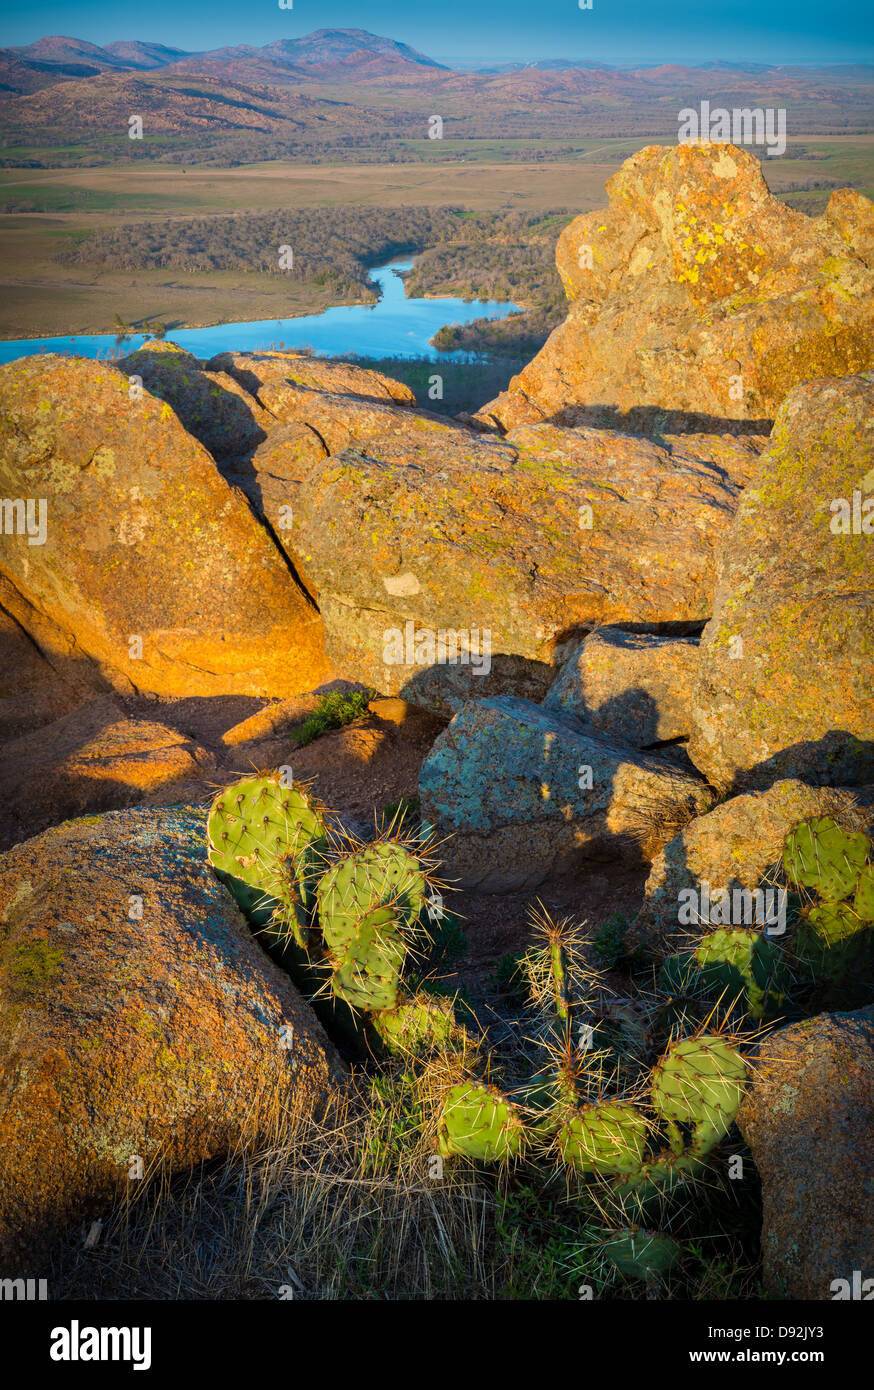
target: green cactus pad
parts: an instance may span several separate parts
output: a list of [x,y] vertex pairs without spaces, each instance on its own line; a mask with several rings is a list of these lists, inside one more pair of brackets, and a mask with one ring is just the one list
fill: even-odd
[[366,912],[358,919],[354,933],[342,941],[329,957],[333,972],[331,982],[334,993],[352,1007],[370,1011],[393,1009],[397,1003],[400,975],[406,955],[406,948],[401,935],[399,918],[391,907],[376,907]]
[[521,1118],[514,1104],[496,1088],[473,1082],[466,1082],[453,1087],[447,1096],[440,1120],[438,1135],[439,1149],[444,1155],[461,1154],[483,1161],[496,1161],[515,1156],[521,1151],[524,1136]]
[[823,899],[832,902],[840,901],[854,891],[869,852],[870,842],[864,833],[845,831],[829,816],[801,823],[786,837],[783,853],[783,866],[791,882],[816,890]]
[[464,1028],[456,1020],[452,1002],[449,998],[430,995],[421,991],[411,998],[399,1002],[396,1007],[388,1011],[375,1013],[368,1022],[374,1041],[381,1050],[397,1056],[426,1056],[434,1052],[463,1050],[469,1039]]
[[425,877],[417,859],[400,844],[386,841],[371,845],[340,860],[325,873],[318,884],[317,899],[321,928],[329,949],[339,949],[355,935],[362,915],[374,907],[390,907],[405,930],[411,930],[419,923],[425,903]]
[[855,912],[864,923],[874,923],[874,865],[869,865],[862,871],[857,884],[853,904]]
[[774,944],[754,928],[719,928],[707,934],[699,944],[695,952],[695,960],[702,973],[704,985],[712,991],[726,991],[731,998],[746,995],[747,1009],[753,1018],[762,1018],[770,989],[775,983],[778,970],[779,956]]
[[669,1127],[684,1124],[693,1126],[692,1151],[697,1154],[707,1152],[728,1130],[739,1107],[746,1081],[746,1065],[742,1056],[731,1044],[718,1036],[703,1035],[673,1042],[653,1068],[651,1099],[655,1109]]
[[254,926],[267,929],[282,919],[288,932],[302,943],[307,924],[306,914],[312,904],[315,878],[323,865],[328,843],[325,824],[316,801],[300,786],[282,786],[279,772],[265,776],[244,778],[220,792],[210,810],[207,825],[209,861],[233,893],[240,906]]
[[629,1230],[615,1234],[603,1243],[603,1252],[618,1271],[628,1277],[649,1280],[656,1279],[669,1271],[681,1254],[680,1246],[671,1237],[642,1230]]
[[565,1164],[578,1170],[604,1174],[627,1174],[637,1171],[641,1166],[647,1138],[647,1124],[645,1118],[631,1103],[619,1101],[598,1102],[582,1108],[564,1124],[557,1137],[559,1151]]

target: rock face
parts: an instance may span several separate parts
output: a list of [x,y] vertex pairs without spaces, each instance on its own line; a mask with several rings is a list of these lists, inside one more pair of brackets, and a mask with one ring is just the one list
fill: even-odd
[[203,845],[205,816],[195,808],[124,811],[68,823],[21,844],[0,859],[0,1247],[7,1260],[94,1211],[128,1182],[132,1160],[139,1155],[145,1167],[160,1159],[176,1170],[226,1152],[269,1128],[285,1114],[318,1109],[340,1076],[336,1058],[317,1021],[284,974],[268,960],[206,863]]
[[628,159],[607,185],[609,207],[579,217],[561,233],[555,259],[571,304],[568,317],[505,393],[479,413],[509,429],[520,423],[549,419],[561,423],[625,424],[632,429],[669,429],[672,414],[689,414],[715,421],[763,421],[772,419],[782,398],[797,384],[814,378],[859,373],[874,363],[874,208],[869,200],[846,189],[832,195],[825,214],[812,220],[770,196],[757,159],[750,152],[725,144],[649,146]]
[[0,569],[18,596],[13,615],[50,652],[52,639],[70,656],[91,658],[114,688],[170,695],[287,694],[313,687],[330,675],[319,616],[239,493],[228,487],[207,451],[185,431],[169,405],[144,392],[140,400],[131,399],[127,381],[113,368],[80,359],[30,357],[0,368],[0,495],[45,503],[45,536],[6,533],[0,542]]
[[147,343],[115,364],[128,379],[137,378],[152,395],[169,404],[190,434],[199,439],[216,459],[250,452],[263,440],[272,421],[263,408],[235,379],[225,373],[203,371],[199,359],[172,343],[158,341]]
[[[369,682],[379,691],[455,711],[465,699],[508,692],[541,699],[570,642],[595,623],[697,624],[709,617],[715,576],[715,555],[743,487],[758,464],[756,444],[718,436],[669,438],[657,443],[607,431],[562,429],[545,425],[515,430],[503,441],[419,417],[408,434],[371,438],[361,448],[315,461],[298,490],[293,536],[302,571],[318,593],[330,657],[347,678]],[[473,663],[434,661],[435,634],[490,635],[490,669],[473,674]]]
[[128,719],[113,696],[99,697],[52,723],[5,744],[0,775],[0,849],[50,825],[86,811],[106,810],[125,806],[165,787],[168,793],[172,784],[199,777],[214,764],[214,758],[190,739],[156,721]]
[[468,703],[437,739],[421,768],[419,785],[423,820],[434,827],[441,844],[443,871],[448,880],[493,893],[535,886],[552,873],[571,868],[589,852],[640,857],[641,832],[654,805],[670,800],[689,805],[700,814],[712,803],[708,788],[657,757],[596,735],[568,713],[549,710],[510,696]]
[[224,352],[206,362],[206,370],[230,375],[250,394],[260,398],[262,388],[269,383],[294,383],[319,391],[334,392],[371,400],[414,406],[417,399],[410,388],[375,370],[362,368],[350,363],[328,361],[294,352],[269,351],[249,353]]
[[639,748],[688,736],[691,726],[691,693],[697,677],[698,643],[696,638],[669,638],[606,627],[591,633],[570,655],[543,701],[544,707],[566,710],[594,729]]
[[[762,1180],[764,1201],[762,1239],[764,1290],[775,1297],[818,1300],[853,1297],[854,1270],[862,1280],[874,1279],[874,1070],[874,1009],[851,1013],[822,1014],[773,1034],[761,1047],[752,1086],[738,1114],[738,1124],[750,1148]],[[843,1288],[833,1281],[847,1281]]]
[[73,710],[84,697],[50,665],[34,642],[9,614],[0,609],[0,738],[11,738],[48,723]]
[[699,889],[704,881],[716,889],[756,888],[779,860],[786,835],[799,822],[811,817],[834,816],[852,828],[874,832],[874,788],[846,789],[809,787],[799,781],[787,779],[776,783],[766,791],[743,794],[722,803],[687,824],[656,856],[645,888],[645,902],[630,929],[633,940],[654,942],[678,928],[679,894],[683,889]]
[[699,681],[694,694],[690,757],[715,786],[762,787],[781,776],[794,776],[815,784],[852,785],[874,781],[874,466],[874,374],[860,377],[812,382],[793,391],[782,406],[757,478],[745,494],[723,547],[713,614],[701,640]]

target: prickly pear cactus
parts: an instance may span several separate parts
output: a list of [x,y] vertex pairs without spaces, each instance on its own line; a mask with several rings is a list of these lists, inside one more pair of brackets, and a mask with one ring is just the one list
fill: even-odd
[[642,1166],[647,1139],[648,1126],[645,1117],[629,1102],[605,1101],[582,1107],[564,1125],[557,1135],[558,1150],[564,1163],[578,1170],[607,1175],[623,1175],[637,1172]]
[[652,1070],[651,1101],[656,1111],[666,1123],[672,1147],[679,1154],[686,1145],[678,1125],[692,1126],[691,1152],[696,1155],[704,1155],[727,1133],[739,1108],[746,1081],[746,1063],[737,1049],[725,1039],[715,1035],[701,1035],[672,1042]]
[[323,867],[328,846],[327,831],[319,803],[300,785],[284,786],[278,773],[244,778],[220,792],[210,810],[207,825],[209,860],[255,926],[278,936],[289,933],[301,946],[305,946],[317,874]]
[[320,927],[332,969],[333,992],[352,1007],[369,1011],[395,1008],[401,975],[413,932],[419,926],[425,903],[425,876],[418,861],[401,844],[385,841],[363,848],[333,864],[320,879],[316,892]]
[[823,1007],[848,1007],[867,1000],[874,960],[874,867],[871,840],[863,833],[844,830],[827,816],[799,824],[786,839],[783,857],[784,868],[792,882],[819,894],[820,902],[804,902],[794,935],[794,955],[803,975],[813,981],[817,1002]]
[[373,1013],[369,1020],[369,1036],[378,1051],[401,1057],[422,1057],[441,1052],[463,1052],[474,1047],[474,1040],[457,1020],[451,999],[419,991],[410,998],[401,997],[393,1009]]
[[332,970],[331,983],[334,993],[352,1007],[367,1011],[393,1009],[397,1002],[401,974],[407,951],[401,929],[401,920],[392,907],[376,907],[365,911],[357,921],[353,932],[332,937],[325,933],[329,962]]
[[681,1249],[677,1242],[667,1235],[636,1229],[620,1231],[606,1239],[602,1248],[604,1254],[619,1272],[629,1277],[652,1281],[667,1273],[677,1261],[681,1253]]
[[868,865],[860,874],[855,891],[853,905],[855,912],[861,921],[866,924],[874,923],[874,865]]
[[867,836],[860,832],[845,831],[829,816],[802,822],[786,838],[783,854],[783,866],[791,882],[815,890],[825,901],[838,902],[853,892],[866,862],[870,844]]
[[391,907],[404,929],[412,931],[421,920],[425,903],[426,880],[418,860],[400,843],[384,841],[366,847],[338,861],[319,880],[316,897],[322,930],[329,947],[353,937],[363,913],[375,907]]
[[483,1161],[496,1161],[517,1156],[523,1148],[524,1134],[522,1119],[516,1106],[496,1088],[475,1082],[465,1082],[453,1087],[446,1097],[438,1127],[438,1148],[443,1155],[460,1154]]
[[[769,1002],[779,1003],[776,986],[780,958],[774,944],[753,927],[718,928],[703,937],[694,954],[694,958],[703,975],[703,984],[711,991],[724,991],[732,998],[743,996],[747,1012],[754,1018],[761,1019]],[[768,998],[773,993],[773,1001]]]

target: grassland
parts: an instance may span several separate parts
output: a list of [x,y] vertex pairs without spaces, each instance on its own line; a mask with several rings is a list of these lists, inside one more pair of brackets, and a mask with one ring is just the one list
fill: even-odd
[[[320,311],[336,300],[330,288],[254,272],[153,270],[113,271],[58,264],[57,255],[96,228],[120,226],[159,216],[182,217],[245,209],[249,211],[361,204],[381,207],[452,204],[474,210],[516,209],[537,212],[564,205],[581,213],[605,204],[604,184],[628,155],[645,142],[625,139],[583,141],[574,159],[504,162],[512,145],[518,157],[520,141],[464,141],[471,153],[466,161],[440,162],[450,141],[423,142],[429,162],[417,164],[310,166],[270,162],[225,169],[134,163],[109,167],[0,170],[0,317],[0,337],[9,338],[110,331],[116,314],[129,323],[156,318],[174,327],[283,317]],[[786,157],[763,161],[771,189],[807,213],[821,212],[831,186],[851,185],[874,198],[874,135],[801,137],[790,142]],[[541,157],[550,141],[538,141]]]

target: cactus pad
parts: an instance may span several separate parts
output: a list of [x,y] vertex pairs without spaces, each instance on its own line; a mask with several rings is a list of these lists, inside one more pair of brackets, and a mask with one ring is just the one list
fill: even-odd
[[207,823],[209,861],[233,893],[243,911],[256,927],[267,928],[282,916],[289,931],[299,939],[306,926],[306,912],[312,904],[314,879],[322,866],[328,843],[325,824],[318,803],[301,786],[282,786],[278,772],[264,776],[244,778],[220,792],[212,804]]
[[853,906],[856,913],[863,923],[874,923],[874,865],[869,865],[862,872],[858,880],[855,893]]
[[745,993],[749,1014],[755,1018],[762,1018],[769,989],[777,975],[778,953],[772,942],[755,929],[737,927],[719,929],[704,936],[695,952],[695,960],[702,972],[705,985],[712,989],[725,990],[734,997]]
[[435,1052],[451,1050],[463,1050],[469,1039],[464,1028],[456,1020],[452,1002],[449,998],[430,995],[421,991],[412,997],[401,1001],[391,1010],[374,1014],[370,1021],[370,1029],[379,1048],[393,1055],[404,1056],[425,1056]]
[[439,1125],[439,1147],[443,1154],[461,1154],[484,1161],[493,1161],[514,1156],[520,1152],[523,1142],[523,1130],[520,1116],[514,1104],[496,1088],[473,1082],[466,1082],[453,1087],[446,1098]]
[[425,903],[425,877],[418,861],[402,845],[387,841],[373,844],[338,861],[324,874],[318,884],[317,901],[322,931],[329,949],[337,949],[355,935],[362,915],[374,907],[390,907],[405,930],[412,930],[420,920]]
[[396,1006],[401,972],[406,954],[406,948],[400,930],[400,920],[391,907],[376,907],[367,911],[357,920],[354,933],[342,938],[328,956],[333,970],[331,984],[334,993],[352,1007],[367,1010],[389,1010]]
[[693,1126],[692,1150],[698,1154],[706,1152],[727,1132],[739,1107],[746,1080],[746,1064],[740,1053],[723,1038],[713,1035],[701,1035],[672,1043],[654,1067],[651,1092],[653,1106],[669,1127],[684,1124]]
[[631,1103],[619,1101],[608,1101],[585,1106],[564,1124],[557,1137],[559,1151],[564,1163],[579,1170],[605,1174],[627,1174],[635,1172],[641,1167],[647,1136],[647,1121]]
[[823,899],[833,902],[841,901],[854,891],[860,874],[865,865],[870,843],[864,833],[845,831],[829,816],[802,822],[786,838],[783,853],[783,866],[791,882],[816,890]]
[[603,1252],[620,1273],[632,1278],[653,1280],[668,1272],[676,1262],[681,1252],[679,1246],[671,1237],[642,1230],[629,1230],[615,1234],[603,1243]]

